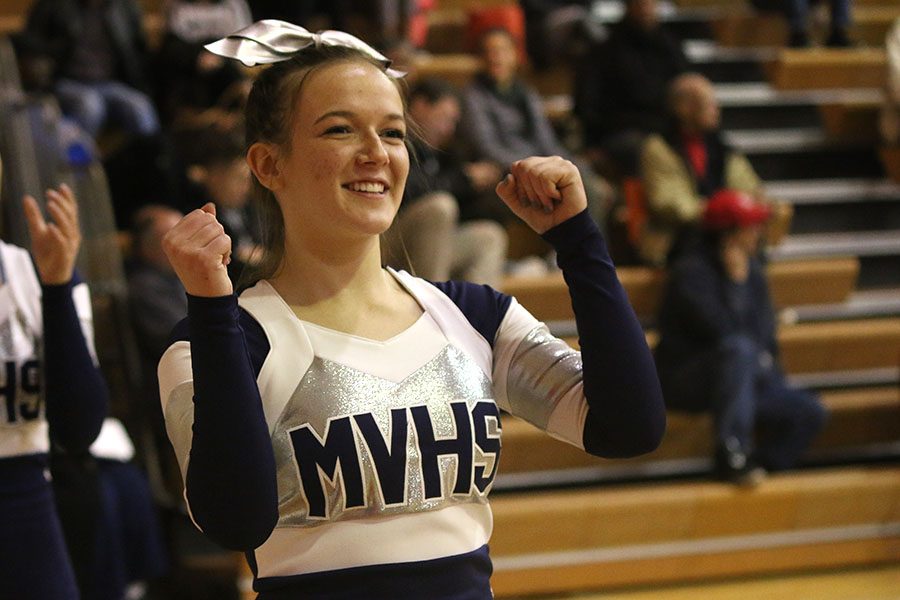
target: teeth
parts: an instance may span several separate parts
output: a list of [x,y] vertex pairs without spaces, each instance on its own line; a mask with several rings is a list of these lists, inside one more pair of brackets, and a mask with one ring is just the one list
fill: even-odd
[[355,182],[348,185],[352,191],[375,193],[384,193],[384,184],[376,182]]

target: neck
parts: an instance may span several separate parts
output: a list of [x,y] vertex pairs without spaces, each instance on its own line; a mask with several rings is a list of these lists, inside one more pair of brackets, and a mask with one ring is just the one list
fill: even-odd
[[321,240],[314,240],[293,236],[285,240],[285,256],[282,269],[270,282],[287,303],[295,307],[312,309],[333,306],[371,302],[379,298],[387,298],[386,289],[390,285],[381,266],[380,244],[377,235],[348,242],[342,239],[340,243],[333,240],[323,244]]

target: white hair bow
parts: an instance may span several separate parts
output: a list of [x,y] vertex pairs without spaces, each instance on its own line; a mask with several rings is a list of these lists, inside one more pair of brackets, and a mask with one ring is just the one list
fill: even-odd
[[217,55],[238,60],[248,67],[279,62],[289,59],[309,46],[341,46],[355,49],[379,62],[388,74],[394,77],[403,77],[405,73],[390,68],[391,60],[355,36],[341,31],[330,30],[313,33],[302,27],[280,20],[268,19],[256,22],[221,39],[206,45],[206,49]]

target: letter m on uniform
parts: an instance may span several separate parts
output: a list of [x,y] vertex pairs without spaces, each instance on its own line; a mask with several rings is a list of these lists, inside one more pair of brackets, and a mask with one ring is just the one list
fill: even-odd
[[309,505],[309,516],[313,518],[328,518],[325,493],[322,477],[326,477],[332,484],[339,487],[338,478],[343,483],[344,508],[360,507],[364,505],[364,493],[355,437],[349,416],[329,421],[323,440],[308,423],[290,432],[303,489]]

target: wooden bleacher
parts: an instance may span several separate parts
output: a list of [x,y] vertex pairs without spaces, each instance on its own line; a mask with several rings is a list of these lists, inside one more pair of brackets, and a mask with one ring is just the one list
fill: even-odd
[[495,569],[492,584],[496,597],[567,592],[667,582],[683,582],[716,577],[779,572],[799,568],[833,567],[896,561],[900,558],[900,467],[861,467],[773,476],[752,491],[720,483],[695,482],[499,495],[493,497],[494,527],[491,549]]
[[[770,289],[776,306],[782,307],[809,304],[839,303],[845,301],[855,288],[859,270],[859,260],[851,257],[786,261],[771,263],[768,267]],[[503,291],[516,297],[518,301],[538,318],[545,321],[574,319],[567,289],[561,273],[538,277],[507,277],[500,286]],[[637,315],[642,318],[649,318],[655,314],[662,295],[666,276],[662,270],[645,267],[621,267],[616,270]]]
[[[828,321],[780,325],[777,332],[781,363],[787,373],[826,373],[838,371],[896,367],[900,362],[900,317],[837,321]],[[647,333],[647,343],[652,349],[658,342],[658,333],[650,329]],[[579,340],[569,337],[564,339],[572,346],[577,348]]]
[[25,18],[33,0],[5,0],[0,6],[0,35],[7,35],[21,30],[25,23]]
[[443,79],[460,88],[464,87],[480,69],[481,61],[474,55],[461,53],[451,54],[422,55],[415,58],[412,65],[414,78],[435,77]]
[[819,48],[812,50],[783,49],[779,51],[777,58],[766,65],[768,77],[774,88],[782,90],[793,90],[839,88],[881,88],[886,84],[886,53],[882,48],[834,49]]
[[886,146],[881,148],[879,154],[886,173],[891,180],[900,183],[900,147],[888,147]]
[[[736,5],[725,9],[721,15],[712,19],[710,25],[717,43],[725,47],[785,47],[788,42],[789,33],[786,17],[777,13],[757,13],[752,7]],[[885,37],[893,23],[900,15],[900,6],[882,1],[880,5],[854,6],[852,14],[852,22],[849,34],[852,40],[863,46],[880,48],[884,46]],[[828,31],[814,25],[810,35],[813,40],[825,40]]]
[[782,47],[787,45],[789,33],[786,21],[782,15],[774,14],[757,14],[748,8],[742,11],[733,11],[714,19],[710,23],[714,38],[722,47],[764,47],[769,46]]
[[896,367],[900,362],[900,318],[882,318],[847,321],[830,321],[780,326],[778,336],[784,368],[790,373],[824,372],[882,367]]
[[879,127],[879,118],[883,100],[873,99],[854,99],[844,101],[829,103],[820,106],[819,109],[824,127],[830,138],[837,139],[855,141],[877,142],[880,138]]

